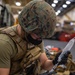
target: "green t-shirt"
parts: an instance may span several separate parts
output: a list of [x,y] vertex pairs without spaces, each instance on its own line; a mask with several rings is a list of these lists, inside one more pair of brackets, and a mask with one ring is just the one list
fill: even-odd
[[17,52],[17,50],[14,43],[10,38],[11,37],[9,37],[5,34],[0,34],[0,68],[10,68],[11,59]]

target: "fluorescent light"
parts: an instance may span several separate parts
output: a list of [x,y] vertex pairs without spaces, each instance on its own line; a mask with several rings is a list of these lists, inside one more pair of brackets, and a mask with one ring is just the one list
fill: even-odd
[[60,13],[62,11],[59,10],[56,12]]
[[56,15],[60,15],[58,14],[62,11],[58,10],[56,13]]
[[74,25],[73,21],[72,23],[71,21],[70,25]]
[[56,26],[60,26],[59,22],[58,24],[57,22]]
[[60,13],[56,12],[56,16],[57,15]]
[[19,2],[14,3],[18,6],[21,6],[21,3]]
[[58,3],[58,0],[55,0],[52,2],[57,3]]
[[55,7],[57,5],[53,3],[52,2],[52,7]]
[[71,2],[70,1],[66,1],[66,4],[71,4]]
[[18,11],[18,14],[22,13],[20,12],[22,11]]
[[66,8],[68,6],[65,4],[63,4],[63,8]]

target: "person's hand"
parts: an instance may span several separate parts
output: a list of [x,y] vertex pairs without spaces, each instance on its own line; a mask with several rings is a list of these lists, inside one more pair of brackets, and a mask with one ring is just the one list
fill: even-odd
[[[70,53],[70,51],[66,51],[60,58],[61,58],[61,62],[60,60],[59,64],[66,64],[67,62],[68,57]],[[59,52],[56,56],[54,60],[53,59],[53,63],[54,65],[58,63],[58,58],[62,52]]]

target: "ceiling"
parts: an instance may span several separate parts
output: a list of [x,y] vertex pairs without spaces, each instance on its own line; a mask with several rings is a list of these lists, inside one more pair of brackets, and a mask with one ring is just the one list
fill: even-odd
[[[3,1],[5,4],[9,4],[11,8],[12,13],[14,14],[18,14],[19,10],[20,12],[24,6],[30,1],[32,0],[4,0]],[[14,3],[19,2],[21,3],[21,6],[16,6],[16,4]]]
[[[62,16],[74,8],[75,8],[75,0],[44,0],[47,2],[52,6],[52,4],[55,4],[57,6],[53,7],[55,11],[56,11],[59,16]],[[58,1],[58,3],[54,3]],[[65,6],[66,4],[67,6]],[[63,5],[64,5],[64,8]],[[56,1],[54,2],[54,1]],[[66,2],[68,2],[66,3]],[[68,3],[68,4],[67,3]],[[58,13],[59,13],[59,14]]]
[[[68,12],[68,11],[72,10],[75,6],[75,0],[54,0],[56,1],[58,1],[58,3],[53,2],[55,1],[53,0],[44,0],[47,2],[53,7],[56,12],[57,15],[62,16]],[[3,0],[3,2],[10,5],[12,9],[13,14],[18,14],[18,11],[21,11],[23,7],[24,6],[30,1],[32,0]],[[21,6],[17,6],[16,7],[15,2],[21,2]],[[68,6],[65,8],[62,7],[64,3],[65,4]],[[66,4],[66,2],[66,1],[70,1],[70,4]],[[54,8],[52,5],[53,3],[56,4]]]

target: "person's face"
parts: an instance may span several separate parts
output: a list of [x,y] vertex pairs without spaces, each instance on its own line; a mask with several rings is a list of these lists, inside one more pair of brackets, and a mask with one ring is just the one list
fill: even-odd
[[40,40],[42,40],[41,37],[34,33],[32,33],[30,34],[32,38],[39,41]]
[[35,45],[37,45],[41,43],[42,41],[42,40],[38,35],[34,33],[30,33],[30,35],[29,33],[27,37],[29,41],[30,42]]

